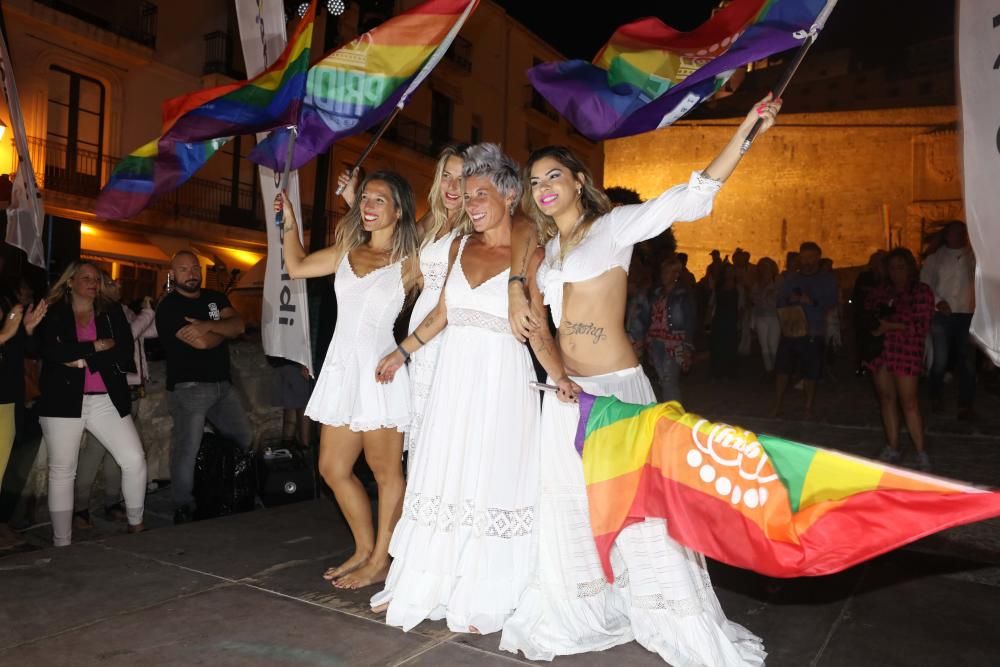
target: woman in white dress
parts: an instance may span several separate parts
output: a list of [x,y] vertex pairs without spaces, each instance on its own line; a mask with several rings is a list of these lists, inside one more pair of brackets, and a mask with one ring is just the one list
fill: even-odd
[[[463,168],[466,210],[475,232],[454,242],[450,255],[452,266],[440,303],[402,344],[379,364],[378,378],[391,384],[396,373],[403,369],[404,357],[441,334],[441,349],[417,447],[420,454],[409,474],[403,512],[389,547],[394,560],[384,590],[371,600],[376,610],[387,605],[387,623],[409,630],[425,619],[446,619],[452,632],[497,632],[513,610],[528,579],[538,480],[538,395],[528,384],[536,377],[527,348],[512,336],[507,319],[506,287],[511,265],[511,215],[521,191],[516,164],[494,144],[480,144],[467,149]],[[549,331],[541,330],[529,340],[541,363],[558,382],[566,400],[574,389],[566,377]],[[541,260],[540,249],[529,262],[528,272],[532,277]],[[531,296],[540,302],[538,288],[532,287]]]
[[[408,334],[412,332],[437,305],[448,271],[449,251],[462,223],[463,215],[461,180],[463,162],[462,153],[467,146],[463,144],[448,145],[440,152],[428,198],[429,210],[416,225],[420,239],[420,268],[423,279],[422,289],[411,311]],[[424,407],[429,393],[440,345],[440,338],[436,338],[414,352],[408,366],[411,402],[411,424],[404,438],[404,451],[408,451],[408,467],[412,469],[416,456],[416,445],[423,420]],[[343,196],[348,205],[353,205],[355,197],[349,172],[344,172],[338,181],[344,187]]]
[[[664,520],[652,519],[627,527],[619,536],[612,551],[613,585],[604,577],[593,540],[581,460],[573,446],[580,410],[545,397],[541,425],[542,484],[536,515],[538,546],[532,580],[502,632],[501,648],[537,659],[605,649],[634,639],[674,666],[762,665],[765,655],[760,639],[725,618],[712,587],[703,557],[669,539]],[[624,328],[627,272],[634,244],[664,232],[673,222],[695,220],[709,214],[717,190],[738,164],[740,144],[758,117],[765,120],[762,133],[771,127],[781,103],[766,98],[749,114],[725,149],[704,171],[644,204],[614,208],[594,185],[587,169],[567,148],[547,147],[533,153],[525,170],[525,209],[536,219],[547,243],[537,279],[557,326],[560,350],[569,376],[589,394],[614,396],[639,405],[655,402],[654,392],[637,359]],[[519,327],[538,315],[514,312],[513,319]]]
[[[406,295],[420,285],[414,198],[409,184],[395,172],[382,171],[370,175],[362,184],[360,200],[338,225],[335,245],[307,255],[296,231],[292,207],[284,206],[284,254],[289,274],[294,278],[320,277],[336,273],[335,289],[340,313],[328,353],[304,414],[321,423],[319,471],[332,490],[353,534],[356,552],[347,560],[323,575],[339,588],[359,588],[384,580],[389,564],[388,543],[400,512],[405,484],[401,464],[403,436],[410,422],[409,382],[385,385],[374,382],[373,371],[380,358],[396,346],[392,328],[403,307]],[[377,532],[373,531],[369,497],[352,470],[362,450],[377,482],[379,494]],[[284,197],[280,195],[275,207],[283,205]]]

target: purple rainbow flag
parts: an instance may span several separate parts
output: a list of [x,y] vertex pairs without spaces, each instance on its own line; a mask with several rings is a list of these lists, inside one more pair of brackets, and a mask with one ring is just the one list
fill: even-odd
[[780,52],[796,48],[810,35],[821,29],[837,0],[734,0],[695,30],[687,33],[678,31],[653,18],[642,19],[619,28],[592,63],[576,60],[540,64],[528,71],[528,77],[535,89],[583,135],[595,141],[639,134],[672,124],[715,93],[737,68]]

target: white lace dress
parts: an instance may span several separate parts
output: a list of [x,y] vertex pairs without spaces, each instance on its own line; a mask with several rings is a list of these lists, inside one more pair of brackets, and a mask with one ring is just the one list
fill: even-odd
[[383,428],[393,428],[405,433],[411,418],[409,377],[405,367],[398,369],[394,383],[380,384],[375,381],[375,370],[380,359],[396,347],[392,326],[403,308],[405,296],[402,274],[403,260],[358,277],[345,254],[336,273],[335,288],[339,314],[335,330],[320,374],[305,411],[306,415],[323,424],[334,426],[349,426],[352,431],[368,431]]
[[[669,537],[664,519],[652,519],[624,528],[611,551],[615,583],[605,580],[591,532],[588,502],[581,460],[574,443],[579,417],[579,406],[560,403],[554,395],[545,395],[540,428],[542,479],[536,514],[535,571],[514,615],[504,625],[500,649],[523,653],[530,660],[551,660],[555,656],[603,650],[634,639],[675,667],[702,667],[762,665],[766,654],[759,639],[744,628],[727,620],[713,590],[703,556],[681,546]],[[563,284],[590,279],[614,268],[628,269],[633,244],[661,233],[675,221],[696,219],[707,215],[720,184],[695,174],[689,184],[676,187],[642,205],[620,207],[595,222],[584,241],[568,253],[563,266],[559,266],[559,238],[550,241],[537,280],[557,324],[562,320]],[[639,404],[655,402],[654,392],[640,366],[596,376],[572,378],[587,392]]]
[[445,288],[448,319],[417,445],[420,454],[409,474],[402,514],[393,534],[389,551],[394,559],[383,591],[372,598],[373,607],[388,602],[386,623],[409,630],[425,619],[446,619],[451,631],[466,632],[472,626],[484,634],[498,631],[515,606],[530,576],[531,537],[538,486],[538,447],[539,398],[528,384],[535,376],[528,350],[512,336],[507,319],[507,270],[472,289],[463,270],[460,251]]
[[[423,277],[423,288],[413,307],[410,318],[408,333],[412,334],[422,321],[437,305],[447,276],[449,252],[457,231],[453,230],[436,240],[426,243],[420,250],[420,266]],[[412,468],[416,453],[416,445],[423,420],[424,406],[429,395],[442,337],[437,336],[412,354],[409,366],[411,389],[411,423],[404,442],[404,449],[409,451],[409,466]]]

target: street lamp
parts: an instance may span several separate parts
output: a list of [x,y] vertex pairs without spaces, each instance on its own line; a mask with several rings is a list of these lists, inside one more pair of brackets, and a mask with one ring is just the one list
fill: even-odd
[[5,123],[1,120],[0,121],[0,139],[1,141],[3,137],[7,127]]
[[[347,0],[327,0],[326,7],[329,14],[333,16],[341,16],[345,12],[347,4]],[[308,2],[301,2],[296,9],[296,13],[299,18],[303,18],[308,10],[309,4]]]

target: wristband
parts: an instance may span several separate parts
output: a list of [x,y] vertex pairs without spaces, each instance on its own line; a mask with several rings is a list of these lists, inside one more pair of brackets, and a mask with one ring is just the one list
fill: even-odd
[[518,275],[511,275],[508,280],[508,284],[517,281],[522,283],[526,288],[526,280],[524,276]]
[[399,351],[402,355],[404,357],[404,361],[408,362],[410,359],[410,353],[409,353],[403,348],[401,344],[400,344],[398,345],[397,346],[397,351]]

